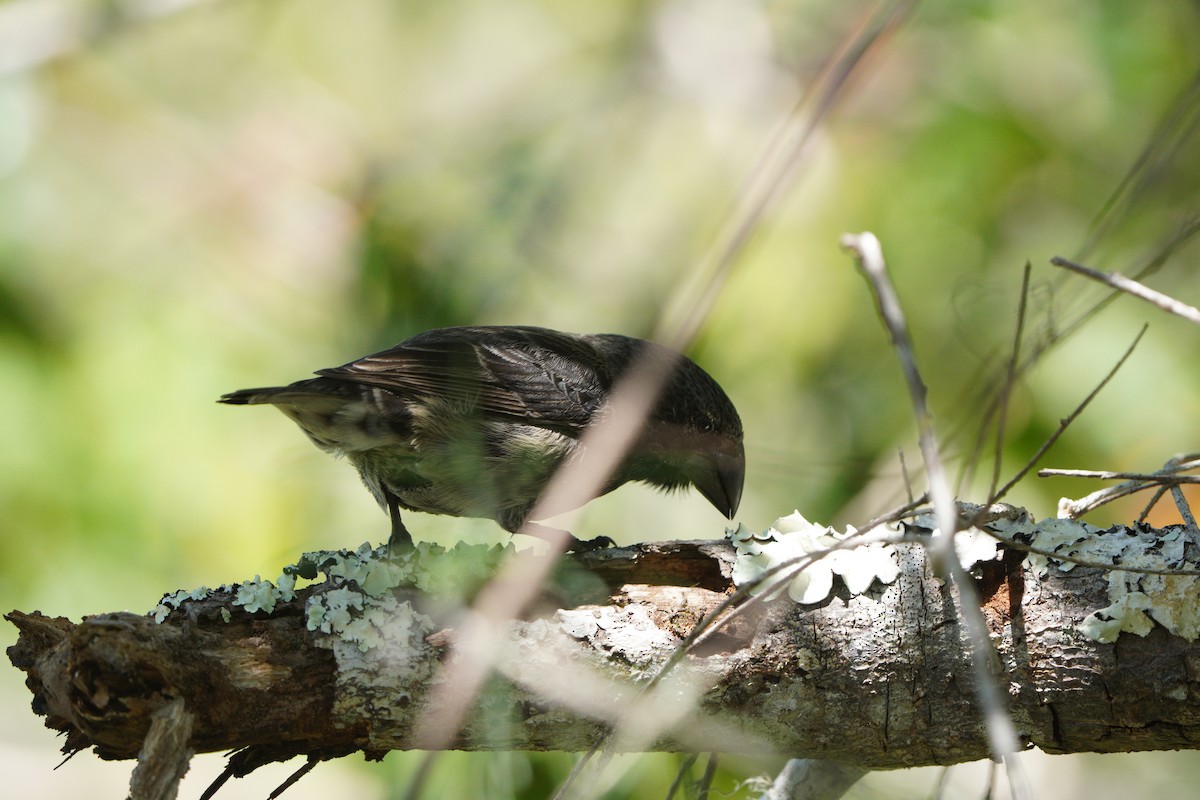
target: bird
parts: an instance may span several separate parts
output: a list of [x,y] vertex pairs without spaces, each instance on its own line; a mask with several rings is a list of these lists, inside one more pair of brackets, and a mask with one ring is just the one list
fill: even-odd
[[[413,548],[412,537],[400,515],[404,511],[493,519],[507,532],[522,532],[551,540],[566,535],[568,550],[584,551],[613,545],[606,535],[585,541],[529,519],[536,505],[542,518],[576,508],[629,482],[642,482],[669,492],[693,486],[720,512],[732,520],[741,500],[745,470],[742,422],[731,400],[719,384],[693,361],[658,343],[618,334],[577,334],[530,326],[469,326],[433,329],[413,336],[392,347],[284,386],[244,389],[223,395],[218,402],[235,405],[271,404],[294,421],[317,447],[354,465],[365,485],[390,518],[389,552]],[[548,508],[537,504],[558,467],[587,455],[582,436],[587,427],[611,412],[614,385],[642,357],[669,375],[632,444],[599,491],[583,497],[556,492],[558,503]]]

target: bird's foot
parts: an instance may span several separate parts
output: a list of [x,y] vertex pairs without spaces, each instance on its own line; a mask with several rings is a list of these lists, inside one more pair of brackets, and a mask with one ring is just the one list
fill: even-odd
[[563,547],[562,552],[571,552],[580,553],[603,549],[616,546],[616,542],[608,536],[601,536],[588,540],[582,540],[567,531],[532,522],[525,522],[519,529],[520,533],[540,538],[548,542],[553,546]]
[[572,535],[565,552],[582,553],[605,549],[618,546],[615,540],[607,536],[600,536],[587,540],[582,540]]

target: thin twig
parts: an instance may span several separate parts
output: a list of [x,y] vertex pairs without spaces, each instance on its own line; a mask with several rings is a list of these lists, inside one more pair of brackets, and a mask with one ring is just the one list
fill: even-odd
[[1182,490],[1179,486],[1172,486],[1171,491],[1172,495],[1182,519],[1189,530],[1195,531],[1199,530],[1196,520],[1191,511],[1190,506]]
[[1091,402],[1115,375],[1137,346],[1148,327],[1144,325],[1125,352],[1108,373],[1067,418],[1061,420],[1059,426],[1046,440],[1034,455],[1009,481],[988,500],[988,505],[994,504],[1006,495],[1010,489],[1027,474],[1062,435],[1073,421],[1084,411]]
[[1006,763],[1015,798],[1028,797],[1028,790],[1017,757],[1020,748],[1018,736],[992,672],[992,663],[996,658],[974,584],[954,552],[953,543],[959,522],[953,497],[938,451],[938,446],[927,404],[927,390],[919,373],[899,298],[889,277],[878,239],[871,233],[842,236],[842,246],[851,251],[873,290],[878,308],[904,371],[917,424],[919,440],[938,530],[932,541],[930,552],[934,565],[950,578],[958,593],[958,610],[966,631],[976,683],[975,688],[993,752]]
[[1059,505],[1060,516],[1074,518],[1119,498],[1154,488],[1155,493],[1139,516],[1137,521],[1142,522],[1166,493],[1170,491],[1185,524],[1195,530],[1196,524],[1179,484],[1200,484],[1200,476],[1177,474],[1200,468],[1200,458],[1195,454],[1182,454],[1168,460],[1161,470],[1154,473],[1135,473],[1106,471],[1045,469],[1038,472],[1039,477],[1063,476],[1108,480],[1118,479],[1128,481],[1115,487],[1108,487],[1074,501],[1064,499]]
[[851,787],[869,771],[860,767],[813,759],[790,759],[770,787],[757,800],[839,800]]
[[946,766],[941,768],[937,781],[935,783],[930,796],[930,800],[942,800],[949,777],[952,766]]
[[[792,144],[790,148],[783,144],[789,134],[786,130],[772,143],[754,177],[762,176],[762,180],[752,182],[738,204],[724,235],[720,237],[706,262],[712,266],[702,270],[702,289],[695,298],[687,296],[686,287],[677,292],[674,303],[668,301],[663,308],[682,307],[686,309],[678,320],[669,313],[662,314],[656,326],[654,338],[679,350],[685,349],[711,309],[732,268],[770,208],[780,200],[796,175],[809,141],[839,101],[860,65],[888,35],[893,34],[915,9],[918,0],[895,0],[872,15],[864,26],[847,36],[841,49],[830,58],[812,90],[803,96],[790,117]],[[642,380],[653,387],[653,395],[661,386],[662,376],[648,374]],[[482,680],[478,666],[474,674],[475,684],[468,689],[472,698]]]
[[1189,305],[1114,272],[1107,273],[1082,265],[1058,256],[1051,258],[1051,264],[1068,269],[1151,303],[1160,309],[1176,315],[1196,324],[1200,324],[1200,309]]
[[431,773],[435,762],[439,757],[442,751],[430,750],[423,752],[417,768],[410,779],[404,793],[404,800],[419,800]]
[[712,783],[715,777],[720,754],[714,752],[709,754],[709,759],[703,774],[698,785],[697,800],[708,800]]
[[1071,477],[1078,477],[1102,480],[1133,480],[1166,485],[1171,485],[1189,483],[1200,483],[1200,476],[1184,475],[1171,475],[1160,473],[1143,473],[1079,470],[1045,469],[1037,471],[1038,477],[1052,477],[1056,476]]
[[841,240],[842,247],[850,251],[866,277],[874,293],[878,309],[897,352],[909,391],[918,428],[918,439],[924,463],[931,501],[937,518],[940,536],[935,538],[933,546],[935,560],[943,557],[951,550],[957,517],[954,508],[954,500],[937,451],[937,443],[927,402],[927,389],[920,375],[898,295],[886,272],[886,266],[878,239],[871,232],[854,235],[844,235]]
[[910,474],[909,474],[904,453],[903,448],[898,449],[898,457],[900,465],[901,473],[908,503],[911,504],[913,501],[913,487]]
[[689,753],[681,762],[675,778],[667,793],[665,800],[673,800],[677,792],[682,786],[698,757],[698,753]]
[[1170,162],[1183,145],[1190,140],[1198,123],[1197,111],[1200,107],[1200,70],[1196,71],[1189,83],[1171,105],[1169,112],[1160,120],[1145,146],[1093,221],[1089,234],[1077,256],[1080,260],[1086,258],[1101,240],[1129,208],[1137,205],[1139,199],[1155,180],[1161,180],[1163,176],[1176,174]]
[[551,800],[565,800],[570,796],[570,792],[573,788],[578,777],[584,771],[591,760],[599,750],[599,743],[592,746],[588,751],[580,755],[576,760],[568,774],[556,790]]
[[275,800],[280,796],[289,788],[316,767],[319,761],[315,759],[310,759],[306,763],[296,770],[282,783],[271,792],[268,796],[268,800]]
[[1020,347],[1024,329],[1031,273],[1031,263],[1026,261],[1023,272],[1017,320],[1010,357],[1008,362],[1004,384],[1001,394],[997,420],[992,477],[988,493],[989,497],[995,495],[1000,478],[1003,456],[1009,400],[1016,381],[1016,372],[1020,354]]
[[1168,487],[1164,485],[1159,485],[1149,501],[1139,514],[1136,521],[1139,523],[1144,523],[1148,517],[1150,513],[1157,505],[1161,499],[1168,491]]

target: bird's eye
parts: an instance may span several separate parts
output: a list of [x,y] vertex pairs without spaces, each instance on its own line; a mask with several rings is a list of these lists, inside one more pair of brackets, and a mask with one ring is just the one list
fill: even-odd
[[713,432],[715,429],[715,424],[712,419],[706,418],[701,423],[701,430],[704,432]]

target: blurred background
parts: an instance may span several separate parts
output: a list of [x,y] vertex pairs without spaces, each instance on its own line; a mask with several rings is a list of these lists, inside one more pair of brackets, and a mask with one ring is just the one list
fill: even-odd
[[[566,5],[543,0],[331,3],[308,0],[5,0],[0,8],[0,608],[70,616],[125,608],[148,611],[165,591],[274,575],[302,551],[384,541],[388,522],[350,469],[320,453],[276,411],[216,405],[226,390],[295,381],[435,326],[496,323],[646,335],[708,254],[760,159],[823,67],[874,6],[840,0],[673,0]],[[1132,359],[1044,460],[1043,466],[1148,471],[1200,442],[1196,328],[1125,297],[1071,328],[1108,293],[1047,265],[1054,254],[1131,274],[1153,264],[1152,286],[1195,305],[1200,299],[1189,229],[1197,220],[1200,11],[1194,2],[931,3],[875,51],[811,141],[782,200],[761,218],[689,354],[724,385],[745,419],[748,475],[739,521],[759,530],[794,509],[827,524],[858,523],[904,500],[899,454],[918,465],[909,397],[864,283],[837,243],[842,232],[870,230],[879,235],[907,311],[940,433],[963,498],[984,499],[993,463],[971,455],[1012,341],[1024,263],[1033,264],[1024,353],[1072,329],[1024,374],[1011,398],[1001,474],[1011,475],[1106,373],[1145,321],[1152,326]],[[123,797],[131,763],[105,764],[85,752],[55,772],[57,741],[33,715],[18,671],[0,667],[0,767],[13,797]],[[1059,799],[1141,793],[1190,798],[1200,773],[1195,753],[1031,758],[1035,785]],[[626,487],[587,506],[575,533],[636,540],[721,537],[726,523],[702,498]],[[429,797],[547,797],[572,764],[570,755],[448,754],[434,767]],[[381,765],[350,758],[320,767],[285,796],[401,797],[420,755],[393,752]],[[660,755],[618,758],[611,797],[664,797],[681,759]],[[1099,485],[1028,477],[1009,498],[1041,517]],[[419,540],[506,542],[492,522],[409,515]],[[872,774],[854,797],[928,796],[937,770]],[[713,788],[723,797],[755,796],[748,778],[776,773],[783,759],[726,759]],[[296,764],[225,786],[219,798],[264,797]],[[956,768],[945,797],[981,797],[986,765]],[[181,797],[196,797],[224,764],[219,755],[197,758]],[[1093,515],[1098,524],[1136,517],[1143,499]]]

